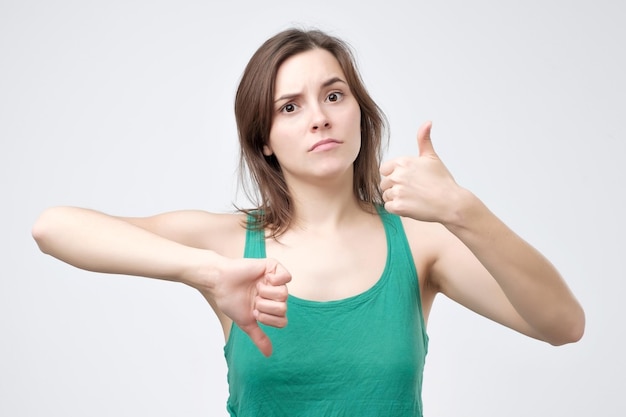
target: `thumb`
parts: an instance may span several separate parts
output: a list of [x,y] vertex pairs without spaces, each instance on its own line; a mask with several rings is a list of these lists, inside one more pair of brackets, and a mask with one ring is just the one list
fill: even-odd
[[431,139],[430,135],[432,126],[432,122],[428,121],[421,125],[418,131],[417,137],[417,141],[419,152],[419,156],[423,156],[436,155]]
[[291,275],[281,264],[276,261],[272,259],[267,260],[275,264],[270,269],[270,271],[266,272],[266,277],[269,284],[276,286],[282,285],[286,284],[291,281]]
[[253,323],[240,328],[250,337],[250,338],[264,356],[269,357],[272,353],[272,344],[270,339],[265,333],[259,326],[256,321]]

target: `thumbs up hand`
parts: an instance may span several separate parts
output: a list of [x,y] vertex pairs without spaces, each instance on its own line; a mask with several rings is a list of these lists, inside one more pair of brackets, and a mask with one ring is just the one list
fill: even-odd
[[417,136],[418,156],[396,158],[381,165],[380,172],[383,177],[381,184],[385,208],[388,212],[423,221],[444,223],[455,211],[455,201],[460,195],[462,189],[456,182],[436,153],[433,147],[430,135],[432,123],[427,121],[419,128]]

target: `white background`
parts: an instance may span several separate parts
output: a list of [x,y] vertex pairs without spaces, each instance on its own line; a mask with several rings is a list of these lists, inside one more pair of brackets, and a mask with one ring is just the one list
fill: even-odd
[[439,297],[429,323],[430,344],[423,392],[426,416],[623,416],[625,376],[623,311],[624,273],[626,114],[626,12],[622,1],[387,1],[368,4],[358,1],[271,2],[0,0],[0,205],[2,274],[0,278],[0,415],[9,417],[56,416],[225,416],[226,387],[223,339],[216,319],[200,295],[184,285],[132,277],[110,276],[79,271],[39,252],[29,232],[39,212],[52,205],[79,205],[121,215],[146,215],[177,209],[231,210],[236,198],[236,132],[232,107],[237,82],[249,57],[266,38],[292,25],[317,27],[344,38],[355,48],[365,83],[392,123],[388,157],[416,153],[415,132],[423,120],[434,120],[433,144],[459,183],[475,192],[500,217],[556,264],[587,311],[587,332],[580,343],[555,348],[505,329]]

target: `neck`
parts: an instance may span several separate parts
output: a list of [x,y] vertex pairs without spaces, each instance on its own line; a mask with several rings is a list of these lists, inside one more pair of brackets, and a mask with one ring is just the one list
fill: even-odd
[[293,198],[294,206],[294,218],[293,227],[297,229],[309,229],[313,228],[317,230],[328,229],[335,229],[355,220],[365,212],[353,192],[352,177],[348,180],[338,181],[331,183],[326,182],[322,185],[307,183],[289,184],[289,188]]

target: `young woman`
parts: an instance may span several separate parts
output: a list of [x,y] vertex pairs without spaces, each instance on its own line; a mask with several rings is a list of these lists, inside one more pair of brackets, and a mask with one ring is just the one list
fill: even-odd
[[584,312],[555,268],[546,259],[499,220],[475,195],[457,184],[435,152],[430,138],[431,124],[427,122],[418,130],[416,156],[396,159],[379,166],[385,117],[364,88],[349,48],[340,40],[319,31],[284,30],[265,42],[252,57],[242,77],[235,104],[243,167],[248,169],[257,199],[256,207],[233,214],[218,214],[199,211],[177,211],[144,218],[117,217],[86,209],[59,207],[46,210],[34,226],[33,234],[42,251],[85,270],[135,275],[178,281],[200,290],[223,325],[230,394],[227,406],[231,416],[341,416],[345,415],[422,416],[421,391],[423,366],[428,342],[425,326],[435,295],[439,292],[482,315],[529,336],[557,345],[578,341],[584,332]]

